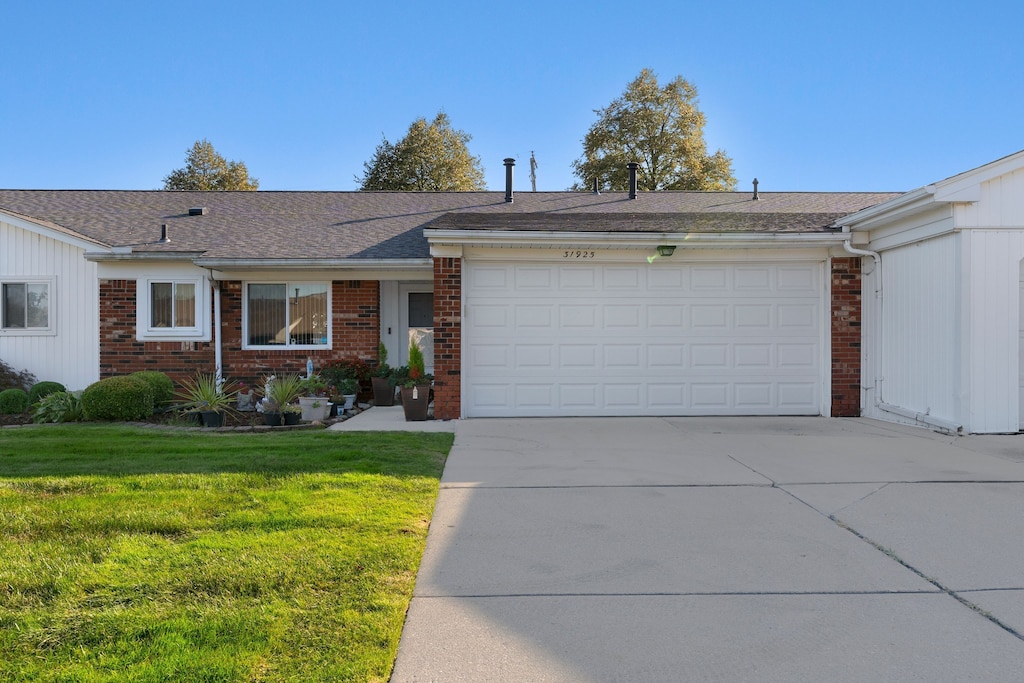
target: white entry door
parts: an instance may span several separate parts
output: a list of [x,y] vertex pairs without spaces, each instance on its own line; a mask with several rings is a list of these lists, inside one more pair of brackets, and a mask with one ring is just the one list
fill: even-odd
[[409,348],[412,341],[416,342],[423,354],[426,373],[433,374],[434,364],[433,341],[433,289],[431,284],[409,285],[399,286],[399,303],[401,326],[399,342],[400,346],[400,365],[407,365],[409,361]]
[[468,262],[466,267],[463,370],[463,404],[466,417],[632,415],[820,415],[827,363],[823,353],[825,310],[824,264],[820,262],[766,263],[727,263],[579,264]]

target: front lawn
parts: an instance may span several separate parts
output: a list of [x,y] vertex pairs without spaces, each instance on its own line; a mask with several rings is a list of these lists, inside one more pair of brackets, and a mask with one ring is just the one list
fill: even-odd
[[294,432],[261,434],[221,434],[110,426],[74,425],[0,430],[0,681],[385,681],[389,677],[452,435],[446,434]]

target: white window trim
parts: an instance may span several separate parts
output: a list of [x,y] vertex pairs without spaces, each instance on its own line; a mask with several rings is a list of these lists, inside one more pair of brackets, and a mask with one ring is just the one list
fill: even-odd
[[[251,350],[288,351],[301,350],[331,350],[333,342],[333,282],[323,280],[250,280],[242,282],[242,350]],[[283,345],[252,345],[248,343],[249,336],[248,327],[248,290],[250,284],[286,284],[286,292],[295,285],[326,285],[327,293],[327,343],[320,345],[293,345],[287,343]]]
[[[189,277],[168,276],[164,277],[154,277],[137,280],[136,305],[136,328],[138,341],[201,341],[206,342],[211,340],[210,299],[210,287],[206,279],[201,277]],[[195,314],[196,325],[188,327],[151,327],[151,309],[152,283],[171,283],[193,284],[195,288],[196,309]]]
[[[0,279],[0,285],[9,284],[47,284],[48,304],[48,314],[47,327],[29,328],[8,328],[0,327],[0,336],[57,336],[56,313],[56,277],[22,276],[5,276]],[[3,302],[0,300],[0,325],[3,325],[6,321],[2,319],[2,310]]]

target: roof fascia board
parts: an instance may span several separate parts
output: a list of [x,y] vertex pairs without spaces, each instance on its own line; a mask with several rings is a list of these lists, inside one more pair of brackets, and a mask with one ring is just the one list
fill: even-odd
[[924,210],[934,203],[934,195],[926,188],[920,188],[888,201],[862,210],[844,217],[837,220],[836,224],[853,231],[868,230],[880,224],[889,222],[895,219],[914,214]]
[[[1022,150],[974,169],[956,175],[928,186],[934,192],[937,201],[961,202],[980,201],[980,185],[997,177],[1020,170],[1024,168],[1024,150]],[[973,199],[960,199],[971,196],[977,196]]]
[[127,251],[115,251],[109,252],[87,252],[84,256],[85,260],[93,262],[141,261],[165,262],[170,261],[193,261],[203,252],[155,252],[143,253]]
[[303,269],[300,273],[293,270],[271,269],[233,270],[209,269],[212,279],[219,281],[264,281],[268,282],[279,281],[283,278],[296,281],[376,280],[381,281],[399,281],[428,282],[432,280],[433,268],[422,267],[417,269],[393,270],[358,269],[341,271],[334,269]]
[[99,241],[91,239],[55,224],[19,214],[5,209],[0,209],[0,215],[3,221],[21,229],[38,234],[51,239],[72,245],[87,251],[98,248],[106,248],[110,246]]
[[788,247],[801,244],[817,246],[841,245],[845,239],[842,233],[689,233],[682,232],[613,234],[601,232],[519,231],[428,230],[424,233],[432,247],[449,245],[498,247],[541,246],[551,247],[593,244],[608,248],[636,249],[664,245],[687,246],[685,247],[738,245],[745,246],[767,246],[784,245]]
[[194,259],[194,263],[198,266],[226,271],[237,270],[308,270],[313,269],[390,271],[432,269],[433,261],[429,258],[407,259],[236,259],[199,257]]

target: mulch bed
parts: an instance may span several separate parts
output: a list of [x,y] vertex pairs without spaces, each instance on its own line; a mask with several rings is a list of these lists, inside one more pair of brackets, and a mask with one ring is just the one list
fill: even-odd
[[[262,413],[230,411],[224,414],[224,426],[216,429],[208,429],[208,431],[273,431],[319,428],[346,420],[368,408],[367,404],[356,407],[346,415],[312,423],[301,422],[297,425],[273,427],[265,426]],[[155,414],[147,420],[135,424],[157,427],[197,429],[206,429],[197,424],[190,424],[189,416],[177,411]],[[0,414],[0,427],[10,427],[32,425],[31,413],[25,413],[12,415]]]

